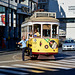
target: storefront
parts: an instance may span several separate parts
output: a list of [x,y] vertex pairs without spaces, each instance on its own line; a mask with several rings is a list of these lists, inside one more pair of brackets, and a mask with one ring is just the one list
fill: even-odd
[[[5,49],[14,48],[14,43],[16,43],[12,41],[15,39],[20,37],[17,36],[17,27],[18,27],[19,30],[19,26],[17,26],[17,22],[16,15],[17,17],[17,13],[16,10],[3,6],[0,5],[0,49]],[[10,45],[12,42],[12,46]],[[15,34],[15,32],[16,32],[16,33]]]
[[[16,48],[16,42],[20,41],[21,39],[21,25],[24,20],[25,22],[25,18],[31,15],[31,7],[27,5],[21,3],[23,3],[26,1],[23,2],[23,0],[20,4],[19,1],[20,0],[15,1],[17,0],[0,0],[0,50],[9,49],[11,50]],[[30,1],[32,4],[32,0]],[[29,0],[25,0],[28,1],[29,3]]]

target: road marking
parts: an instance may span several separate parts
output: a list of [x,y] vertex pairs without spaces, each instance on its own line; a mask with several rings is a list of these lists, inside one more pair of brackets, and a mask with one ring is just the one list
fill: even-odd
[[54,62],[55,61],[51,62],[50,60],[50,63],[57,63],[69,65],[75,66],[75,63],[71,62],[66,62],[68,61],[64,62],[66,61],[60,61],[56,62],[58,61]]
[[[18,64],[15,64],[11,66],[21,67],[28,68],[33,68],[33,66],[22,65]],[[37,73],[44,73],[44,71],[32,70],[27,69],[29,70],[29,71]]]
[[74,60],[68,59],[70,60],[65,60],[53,61],[48,61],[51,62],[55,62],[66,63],[64,62],[69,63],[75,63],[75,60]]
[[29,63],[24,63],[27,65],[31,65],[43,67],[54,68],[64,69],[69,70],[67,69],[71,69],[73,68],[62,67],[54,65],[55,66],[51,65],[47,65],[41,64]]
[[34,68],[38,69],[43,70],[55,71],[60,71],[55,69],[50,69],[42,67],[33,66],[29,65],[25,65],[15,64],[13,66],[21,67],[30,68]]
[[39,73],[44,73],[44,71],[33,70],[29,70],[30,72]]
[[0,68],[15,68],[17,67],[5,66],[0,66]]
[[17,71],[15,71],[8,69],[0,69],[1,72],[5,72],[15,74],[21,75],[28,74],[28,73],[21,72]]
[[[20,67],[24,67],[24,65],[20,66],[19,64],[19,67],[15,67],[7,66],[0,66],[2,68],[10,68],[14,70],[24,71],[37,73],[44,73],[44,71],[41,71],[28,69],[18,68]],[[18,66],[18,65],[17,64],[17,66]]]
[[0,61],[0,63],[7,63],[12,62],[21,61],[23,60],[11,60],[9,61]]
[[16,60],[16,56],[20,55],[18,54],[23,54],[21,53],[19,53],[15,55],[12,57],[15,61]]
[[72,65],[60,64],[60,61],[59,63],[55,63],[45,62],[37,62],[39,63],[48,65],[59,66],[69,68],[75,68],[74,64],[72,67]]
[[[58,60],[61,61],[65,61],[75,62],[75,59],[66,59],[62,60]],[[73,60],[74,61],[72,61],[72,60]]]

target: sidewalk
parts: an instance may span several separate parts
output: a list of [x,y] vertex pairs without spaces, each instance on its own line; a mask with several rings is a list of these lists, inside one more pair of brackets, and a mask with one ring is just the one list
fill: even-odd
[[0,53],[8,52],[15,51],[20,51],[22,49],[18,49],[17,48],[13,49],[0,49]]

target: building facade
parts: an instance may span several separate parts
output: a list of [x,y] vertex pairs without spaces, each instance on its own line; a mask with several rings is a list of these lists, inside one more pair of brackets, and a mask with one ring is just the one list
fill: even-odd
[[[41,2],[43,5],[43,1],[46,1],[47,3],[45,6],[45,8],[49,9],[46,11],[51,12],[56,12],[56,18],[59,19],[60,23],[60,29],[62,29],[66,31],[66,38],[70,38],[75,39],[75,36],[73,32],[75,32],[75,2],[74,4],[75,1],[73,0],[38,0],[41,1],[40,3],[38,2],[41,6]],[[40,5],[39,7],[41,8]]]
[[48,2],[48,0],[38,0],[38,9],[44,9],[44,11],[48,11],[48,5],[49,7]]
[[31,15],[31,12],[37,9],[37,0],[0,0],[0,47],[1,51],[3,49],[15,49],[16,47],[16,41],[17,43],[20,39],[21,41],[21,25],[24,20],[25,22],[25,18]]

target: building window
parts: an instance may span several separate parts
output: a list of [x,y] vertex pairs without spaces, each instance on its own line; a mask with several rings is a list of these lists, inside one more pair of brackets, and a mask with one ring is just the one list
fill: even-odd
[[14,18],[13,23],[13,27],[16,27],[16,11],[14,9],[14,15],[13,20]]
[[22,12],[24,12],[28,13],[29,8],[22,6],[21,9]]
[[5,7],[1,6],[0,7],[0,26],[5,26]]
[[27,0],[19,0],[19,3],[26,1]]
[[11,9],[9,9],[9,17],[8,15],[9,19],[8,22],[9,20],[9,27],[11,27]]
[[46,0],[42,0],[42,2],[46,2]]
[[47,0],[38,0],[38,2],[47,2]]
[[75,23],[75,18],[61,18],[59,19],[60,23]]

